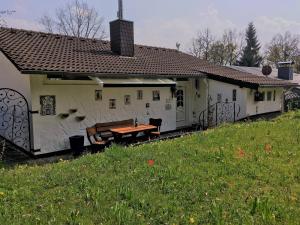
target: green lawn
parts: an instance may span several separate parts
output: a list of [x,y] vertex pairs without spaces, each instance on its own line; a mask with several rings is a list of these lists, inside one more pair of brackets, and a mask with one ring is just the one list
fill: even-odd
[[[300,224],[300,112],[287,114],[273,121],[228,125],[199,134],[173,140],[128,148],[114,147],[103,154],[91,155],[70,162],[64,161],[57,164],[33,167],[23,166],[12,169],[0,169],[0,225],[19,224],[93,224],[114,225],[199,224]],[[149,160],[154,160],[154,166],[149,165]]]

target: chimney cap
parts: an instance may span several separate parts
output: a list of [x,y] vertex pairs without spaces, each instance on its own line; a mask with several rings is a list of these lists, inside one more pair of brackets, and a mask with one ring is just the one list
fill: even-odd
[[295,64],[295,62],[293,61],[286,61],[284,62],[280,62],[276,63],[278,64],[278,67],[281,67],[284,66],[282,67],[286,66],[290,66]]

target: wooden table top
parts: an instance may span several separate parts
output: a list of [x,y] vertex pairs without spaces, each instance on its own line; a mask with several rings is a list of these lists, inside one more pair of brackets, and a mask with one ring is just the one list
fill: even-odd
[[118,128],[111,129],[110,131],[114,133],[123,134],[129,134],[139,132],[147,131],[157,129],[157,127],[156,126],[148,125],[138,125],[137,127],[133,126]]

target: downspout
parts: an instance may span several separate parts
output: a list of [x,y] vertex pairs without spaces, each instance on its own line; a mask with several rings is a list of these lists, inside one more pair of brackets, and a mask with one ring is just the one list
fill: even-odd
[[209,108],[210,104],[210,99],[209,94],[210,88],[209,81],[206,77],[204,80],[204,82],[207,88],[206,99],[207,103],[206,101],[207,106],[207,110]]
[[207,91],[206,96],[207,114],[206,122],[208,123],[208,112],[210,104],[210,99],[209,94],[210,88],[209,81],[206,77],[204,80],[204,84],[205,84],[207,88],[206,89]]

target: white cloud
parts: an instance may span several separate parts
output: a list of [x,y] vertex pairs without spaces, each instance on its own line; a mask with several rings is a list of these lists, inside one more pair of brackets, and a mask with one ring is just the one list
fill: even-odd
[[208,28],[217,35],[221,35],[221,34],[225,29],[232,28],[234,29],[238,27],[231,21],[222,17],[219,12],[216,8],[212,6],[208,6],[205,10],[199,10],[199,13],[192,15],[183,15],[185,16],[180,18],[162,19],[157,18],[155,19],[146,21],[145,23],[137,23],[136,32],[137,42],[150,45],[167,46],[165,47],[175,48],[176,41],[181,43],[186,45],[181,49],[186,50],[190,46],[192,38],[195,36],[198,31],[203,29]]
[[14,18],[10,17],[6,17],[8,18],[5,18],[7,26],[7,27],[11,27],[16,28],[28,30],[34,30],[38,31],[42,30],[42,26],[37,22],[29,20],[23,19]]
[[293,34],[299,34],[300,32],[300,22],[286,19],[281,17],[274,17],[260,16],[255,19],[255,26],[256,26],[259,38],[263,44],[267,43],[271,40],[273,36],[279,33],[286,33],[284,32],[289,31]]

